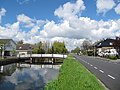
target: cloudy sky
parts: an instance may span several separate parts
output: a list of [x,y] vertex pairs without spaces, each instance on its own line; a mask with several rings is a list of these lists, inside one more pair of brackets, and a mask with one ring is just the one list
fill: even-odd
[[57,40],[58,41],[63,41],[65,42],[68,49],[72,49],[77,46],[80,46],[83,40],[88,39],[95,41],[104,38],[113,38],[116,36],[120,36],[120,0],[0,0],[0,38],[11,38],[15,40],[15,41],[24,40],[25,43],[36,43],[40,41],[47,41],[52,42]]

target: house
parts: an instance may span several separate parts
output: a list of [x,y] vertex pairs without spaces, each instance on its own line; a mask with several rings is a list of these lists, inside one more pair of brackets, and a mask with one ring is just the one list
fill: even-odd
[[97,49],[97,54],[100,56],[115,55],[117,55],[118,54],[115,48],[114,42],[115,44],[115,39],[104,39],[106,40],[99,41],[99,42],[95,44],[95,46]]
[[17,56],[18,55],[27,55],[32,53],[32,49],[30,44],[18,44],[16,47]]
[[114,44],[114,46],[119,55],[120,55],[120,37],[116,37]]
[[14,53],[16,49],[16,43],[11,39],[0,39],[0,55],[3,56],[12,56]]

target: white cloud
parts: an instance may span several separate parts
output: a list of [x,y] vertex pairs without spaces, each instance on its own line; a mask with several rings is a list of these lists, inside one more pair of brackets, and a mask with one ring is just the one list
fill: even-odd
[[103,15],[110,10],[116,5],[114,1],[115,0],[97,0],[96,2],[97,12],[98,14],[102,13]]
[[0,22],[1,24],[1,20],[2,16],[5,16],[6,10],[4,8],[0,8]]
[[120,14],[120,4],[118,4],[115,8],[115,12],[118,14]]
[[68,50],[71,50],[78,46],[80,47],[82,44],[82,42],[86,39],[82,38],[84,39],[74,39],[61,37],[55,37],[51,39],[50,38],[50,42],[58,41],[63,42],[63,40]]
[[115,31],[120,29],[120,27],[117,26],[119,26],[119,22],[118,21],[120,20],[115,21],[111,20],[112,21],[98,21],[92,20],[89,18],[80,17],[78,20],[74,21],[68,21],[64,20],[64,22],[58,24],[54,24],[56,23],[52,21],[47,23],[44,27],[44,29],[39,33],[44,36],[41,37],[53,38],[56,37],[61,37],[73,39],[79,39],[88,38],[93,40],[97,39],[96,40],[98,39],[110,37],[114,37],[116,33]]
[[0,38],[14,38],[14,36],[16,36],[19,30],[19,22],[18,22],[11,24],[7,24],[6,27],[4,27],[0,26]]
[[34,20],[27,16],[23,14],[21,14],[17,16],[17,20],[21,23],[25,25],[23,26],[27,28],[28,26],[28,28],[34,26]]
[[31,0],[17,0],[17,2],[21,5],[29,2]]
[[20,22],[21,25],[26,28],[31,28],[35,26],[36,25],[40,27],[44,25],[44,24],[47,22],[43,20],[39,20],[33,19],[29,17],[24,14],[21,14],[17,16],[17,21]]
[[[70,50],[76,47],[76,46],[80,46],[84,39],[85,40],[87,38],[93,41],[98,40],[104,38],[106,38],[118,36],[120,35],[120,19],[116,20],[102,21],[101,19],[100,21],[92,20],[91,19],[87,17],[82,17],[78,15],[85,9],[84,3],[82,0],[78,0],[74,3],[67,2],[69,3],[67,3],[55,10],[54,14],[59,17],[61,22],[59,23],[54,22],[56,21],[50,21],[46,20],[46,21],[41,20],[37,20],[29,17],[23,14],[18,15],[17,18],[17,22],[12,24],[7,24],[4,27],[0,26],[0,38],[4,38],[7,37],[12,38],[16,40],[24,40],[25,43],[36,43],[40,41],[47,41],[52,42],[57,40],[58,41],[64,41],[68,49]],[[103,10],[104,12],[100,12],[98,13],[103,13],[107,11],[111,9],[106,6],[106,7],[103,5],[105,9],[105,11]],[[27,31],[22,29],[21,26],[26,27],[24,28],[30,29]],[[102,10],[103,9],[100,9],[98,10]],[[107,1],[110,2],[110,0]],[[112,6],[114,6],[113,4]]]
[[65,4],[64,5],[59,7],[59,8],[55,10],[54,14],[59,17],[65,19],[70,19],[76,17],[77,17],[78,14],[81,14],[82,11],[85,10],[84,2],[81,0],[77,0],[76,3],[73,3],[69,2]]

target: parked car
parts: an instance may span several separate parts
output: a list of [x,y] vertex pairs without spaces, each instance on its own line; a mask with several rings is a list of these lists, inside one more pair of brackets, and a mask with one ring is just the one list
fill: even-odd
[[107,56],[117,56],[118,54],[118,52],[114,49],[108,49],[103,52],[100,52],[98,55],[102,57]]

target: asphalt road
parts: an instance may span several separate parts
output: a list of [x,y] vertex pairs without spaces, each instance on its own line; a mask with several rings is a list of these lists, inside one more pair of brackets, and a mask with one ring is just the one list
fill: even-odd
[[120,90],[120,64],[105,60],[101,58],[92,57],[86,56],[82,56],[74,55],[74,57],[78,60],[91,72],[105,85],[108,89],[113,90]]

